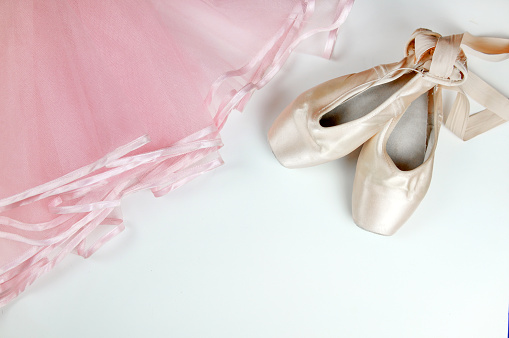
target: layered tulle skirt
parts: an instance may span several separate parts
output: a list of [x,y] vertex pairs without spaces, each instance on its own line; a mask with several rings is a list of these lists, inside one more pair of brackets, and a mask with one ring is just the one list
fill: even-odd
[[306,50],[327,56],[331,53],[338,28],[350,10],[352,0],[310,1],[285,0],[263,1],[78,0],[68,1],[6,0],[0,3],[0,162],[0,306],[12,300],[39,276],[53,267],[72,251],[86,258],[107,241],[123,230],[120,202],[123,196],[148,188],[157,196],[163,195],[201,174],[223,164],[217,150],[222,146],[219,132],[232,109],[241,110],[253,92],[269,81],[300,42],[306,39]]

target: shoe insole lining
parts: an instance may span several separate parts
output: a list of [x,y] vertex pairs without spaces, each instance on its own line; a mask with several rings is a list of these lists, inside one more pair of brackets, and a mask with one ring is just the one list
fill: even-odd
[[350,98],[321,117],[320,124],[323,127],[331,127],[353,121],[366,115],[374,110],[388,99],[397,91],[406,84],[409,80],[415,76],[414,72],[404,75],[393,81],[372,87]]
[[396,166],[401,170],[406,171],[414,169],[421,165],[424,161],[426,152],[428,135],[430,131],[428,127],[428,92],[420,96],[414,101],[411,104],[401,117],[392,131],[387,141],[386,148],[387,153],[391,158]]

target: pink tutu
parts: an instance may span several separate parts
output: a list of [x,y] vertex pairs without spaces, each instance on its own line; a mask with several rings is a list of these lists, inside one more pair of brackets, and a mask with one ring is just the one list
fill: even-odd
[[[12,300],[39,276],[49,270],[72,251],[86,258],[123,229],[120,205],[121,197],[148,188],[158,197],[222,163],[217,151],[222,146],[218,133],[232,109],[241,110],[251,94],[270,80],[299,42],[312,36],[315,42],[321,42],[321,55],[330,56],[338,28],[346,17],[354,0],[311,1],[283,0],[266,1],[74,0],[21,1],[7,0],[0,3],[0,37],[3,47],[0,54],[0,306]],[[90,237],[98,239],[89,245]]]

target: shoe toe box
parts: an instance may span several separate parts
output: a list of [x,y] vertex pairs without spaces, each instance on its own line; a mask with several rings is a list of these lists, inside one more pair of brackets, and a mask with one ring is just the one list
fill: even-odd
[[305,118],[298,115],[301,115],[299,111],[285,111],[275,121],[268,133],[268,140],[273,153],[280,163],[287,168],[299,168],[312,166],[325,162],[320,157],[320,148],[312,138],[305,122]]
[[375,181],[357,174],[354,183],[352,198],[352,215],[355,223],[360,227],[368,231],[387,236],[393,235],[412,215],[424,197],[428,189],[430,181],[426,179],[422,180],[417,177],[409,180],[404,177],[394,177],[386,181]]

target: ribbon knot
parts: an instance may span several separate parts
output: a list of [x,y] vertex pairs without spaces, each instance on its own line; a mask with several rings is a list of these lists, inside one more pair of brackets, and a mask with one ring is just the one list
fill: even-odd
[[[422,72],[424,77],[442,88],[456,91],[457,95],[454,103],[446,119],[445,126],[463,140],[468,140],[509,120],[509,99],[503,95],[472,72],[468,70],[466,53],[490,61],[501,61],[509,58],[509,39],[474,36],[468,33],[454,35],[443,37],[439,34],[422,28],[415,31],[406,49],[407,56],[414,54],[416,69]],[[483,105],[486,109],[471,115],[469,97]]]
[[419,29],[414,32],[410,41],[407,46],[406,53],[408,55],[414,54],[417,69],[421,71],[426,78],[432,82],[440,85],[449,86],[458,86],[465,82],[468,74],[465,54],[461,48],[462,34],[443,37],[439,34],[426,29]]

